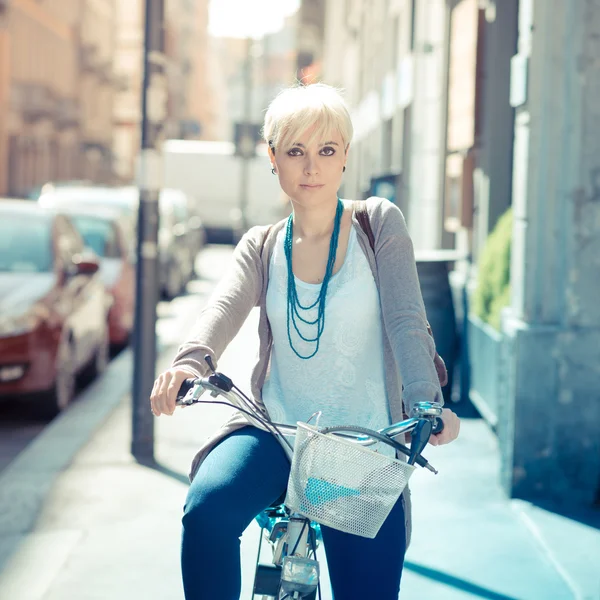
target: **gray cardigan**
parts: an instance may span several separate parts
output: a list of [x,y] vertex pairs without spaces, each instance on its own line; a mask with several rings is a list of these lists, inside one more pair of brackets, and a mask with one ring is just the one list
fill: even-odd
[[[401,211],[386,199],[373,197],[365,201],[375,240],[375,254],[371,249],[369,241],[354,214],[353,221],[359,243],[369,262],[379,291],[383,324],[383,336],[386,388],[392,421],[397,422],[403,419],[403,398],[408,413],[415,401],[424,400],[443,402],[442,394],[433,360],[435,353],[434,341],[427,331],[425,311],[418,279],[412,243]],[[215,363],[239,330],[253,307],[260,307],[259,326],[259,354],[251,376],[251,391],[254,399],[262,408],[261,390],[268,371],[272,341],[270,328],[266,313],[266,297],[270,257],[278,232],[286,225],[284,220],[269,228],[262,226],[252,228],[244,236],[234,251],[231,267],[219,284],[207,306],[202,310],[190,339],[180,347],[173,362],[173,367],[182,367],[202,377],[209,371],[203,357],[210,353]],[[239,411],[203,444],[192,463],[190,478],[194,477],[200,463],[212,448],[226,435],[249,424],[247,418]],[[410,539],[410,508],[408,487],[404,496],[407,522],[407,538]]]

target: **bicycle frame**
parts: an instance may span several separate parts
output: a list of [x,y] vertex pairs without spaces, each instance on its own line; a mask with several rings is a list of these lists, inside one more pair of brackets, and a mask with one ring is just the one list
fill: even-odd
[[[262,600],[276,599],[281,600],[305,598],[309,600],[320,599],[319,567],[316,557],[319,535],[319,526],[302,515],[291,511],[282,504],[277,507],[270,507],[255,517],[261,528],[252,598],[258,594]],[[346,426],[323,428],[322,432],[333,433],[365,447],[384,441],[409,457],[408,464],[418,464],[437,474],[437,471],[420,455],[433,430],[433,423],[441,414],[441,406],[430,402],[416,403],[414,416],[377,431],[368,430],[361,427]],[[272,422],[256,403],[242,393],[227,376],[214,371],[210,357],[205,358],[212,372],[209,377],[186,380],[179,391],[176,404],[183,407],[204,402],[228,405],[245,413],[250,423],[269,431],[275,436],[285,449],[293,450],[286,436],[294,436],[298,427]],[[271,564],[260,564],[260,555],[264,536],[272,546],[273,556]],[[414,432],[410,449],[393,439],[406,432]],[[212,398],[222,397],[224,401],[199,399],[207,391]]]

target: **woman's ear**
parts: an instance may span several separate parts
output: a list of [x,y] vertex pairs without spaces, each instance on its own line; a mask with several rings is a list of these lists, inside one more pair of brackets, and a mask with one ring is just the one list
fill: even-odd
[[271,164],[274,169],[276,169],[276,163],[274,153],[272,146],[269,145],[268,150],[268,154]]

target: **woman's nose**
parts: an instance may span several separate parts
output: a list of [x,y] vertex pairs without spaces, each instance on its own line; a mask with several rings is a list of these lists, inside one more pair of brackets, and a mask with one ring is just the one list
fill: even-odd
[[313,175],[318,173],[318,168],[316,159],[311,157],[307,156],[304,167],[306,175]]

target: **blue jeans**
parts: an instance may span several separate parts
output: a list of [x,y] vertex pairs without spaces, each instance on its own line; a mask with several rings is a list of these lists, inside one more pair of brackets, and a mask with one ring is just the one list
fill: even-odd
[[[241,588],[240,537],[254,517],[282,495],[286,488],[290,467],[289,462],[282,448],[270,433],[249,426],[235,432],[224,439],[211,451],[200,467],[190,487],[184,509],[181,559],[183,580],[186,600],[239,600]],[[371,598],[382,600],[398,600],[405,550],[405,527],[403,502],[399,499],[375,539],[363,538],[322,526],[322,531],[330,578],[336,600],[353,600]]]

